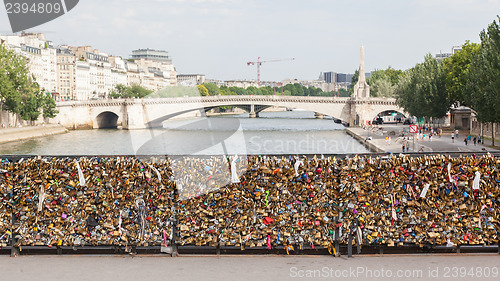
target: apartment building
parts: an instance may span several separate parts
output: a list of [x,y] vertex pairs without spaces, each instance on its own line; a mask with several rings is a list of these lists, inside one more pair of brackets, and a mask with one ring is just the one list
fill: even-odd
[[70,49],[66,46],[62,46],[56,50],[57,58],[57,88],[58,98],[61,100],[77,100],[76,85],[76,70],[75,65],[76,57]]
[[55,49],[52,42],[47,40],[42,33],[24,33],[20,35],[0,35],[1,41],[9,48],[26,58],[28,70],[45,92],[51,93],[56,100],[83,100],[108,98],[118,83],[129,86],[140,85],[150,90],[157,91],[166,87],[177,85],[177,73],[168,52],[149,49],[133,50],[132,60],[125,60],[120,57],[110,55],[88,46],[71,47],[64,45]]
[[90,92],[89,94],[90,98],[108,98],[112,91],[114,87],[111,83],[111,65],[109,61],[109,56],[105,53],[100,52],[96,49],[92,49],[92,47],[88,46],[83,46],[79,47],[70,47],[78,59],[84,61],[88,62],[89,66],[90,81],[89,88]]
[[20,36],[16,35],[0,35],[0,39],[4,41],[7,47],[26,58],[29,72],[33,75],[36,81],[45,92],[55,94],[57,93],[57,61],[56,50],[53,46],[52,42],[45,39],[45,36],[41,33],[24,33]]
[[109,60],[111,67],[111,84],[113,88],[120,84],[123,85],[127,85],[127,69],[125,59],[124,61],[121,57],[113,56],[109,56]]

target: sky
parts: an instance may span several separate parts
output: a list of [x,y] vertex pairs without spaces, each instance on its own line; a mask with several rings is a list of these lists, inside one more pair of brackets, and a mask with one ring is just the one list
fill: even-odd
[[[27,31],[46,33],[46,38],[57,44],[67,44],[73,46],[89,45],[111,55],[129,58],[132,50],[142,48],[160,49],[168,51],[179,74],[205,74],[207,78],[224,80],[239,79],[256,79],[256,67],[246,65],[250,61],[256,61],[259,56],[269,60],[292,58],[296,60],[264,63],[261,68],[261,79],[265,81],[280,81],[284,79],[318,79],[320,72],[333,71],[343,73],[353,73],[359,66],[359,51],[362,44],[365,48],[365,71],[388,68],[407,69],[422,61],[427,53],[451,52],[452,46],[462,45],[466,40],[479,43],[479,33],[495,20],[500,12],[500,0],[345,0],[341,1],[333,0],[80,0],[79,4],[65,15],[50,22]],[[3,7],[0,11],[0,34],[12,34],[6,12]]]

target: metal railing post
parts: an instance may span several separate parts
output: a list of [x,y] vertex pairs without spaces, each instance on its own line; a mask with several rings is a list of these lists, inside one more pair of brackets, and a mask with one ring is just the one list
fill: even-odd
[[353,233],[353,229],[352,225],[347,229],[349,229],[348,246],[348,257],[351,258],[352,258],[352,243]]
[[[16,236],[14,232],[15,225],[16,221],[16,218],[14,212],[12,212],[11,219],[11,236],[10,240],[11,248],[11,257],[16,257],[20,255],[20,253],[19,249],[16,245],[17,243]],[[14,211],[13,209],[12,211]]]
[[178,255],[178,246],[176,242],[178,227],[178,220],[176,215],[174,211],[174,223],[172,227],[172,242],[171,240],[172,249],[171,256],[173,257],[177,257]]

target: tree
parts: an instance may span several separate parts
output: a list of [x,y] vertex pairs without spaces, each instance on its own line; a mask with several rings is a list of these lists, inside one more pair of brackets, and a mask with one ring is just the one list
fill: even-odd
[[350,96],[348,91],[342,88],[340,88],[338,93],[339,97],[348,97]]
[[389,66],[386,70],[384,70],[385,75],[388,77],[391,83],[391,85],[397,85],[400,79],[403,74],[403,72],[402,70],[394,69],[393,68]]
[[217,85],[214,83],[203,83],[202,85],[207,89],[210,96],[213,96],[217,94],[215,93],[219,93],[219,91]]
[[259,88],[252,86],[251,86],[246,89],[247,90],[247,94],[252,95],[260,95],[261,93]]
[[400,78],[403,72],[400,70],[395,70],[390,67],[385,70],[376,70],[372,72],[370,77],[367,80],[367,82],[370,86],[370,95],[374,97],[394,97],[394,93]]
[[37,120],[41,113],[39,109],[43,106],[44,99],[42,94],[38,93],[36,94],[26,94],[21,96],[21,103],[22,105],[19,111],[19,115],[23,120],[32,121],[32,122]]
[[0,44],[0,101],[6,110],[19,115],[21,119],[31,121],[36,121],[40,115],[42,109],[44,112],[44,117],[53,118],[58,113],[55,109],[56,105],[51,96],[43,96],[43,90],[35,80],[33,76],[29,74],[25,58],[17,54],[12,50],[7,49],[5,46]]
[[193,97],[200,96],[200,92],[199,87],[195,87],[178,85],[179,86],[174,86],[166,87],[157,92],[158,93],[151,94],[147,97],[151,97],[153,98],[158,97],[162,98],[179,97]]
[[20,92],[26,92],[32,82],[30,75],[28,74],[28,70],[26,66],[25,58],[17,54],[12,50],[6,48],[4,45],[0,44],[0,100],[3,104],[6,110],[15,113],[19,113],[21,106],[21,99]]
[[208,96],[209,94],[208,89],[203,85],[199,85],[197,86],[199,91],[199,92],[201,96]]
[[119,84],[115,86],[115,90],[112,92],[110,96],[114,98],[143,98],[151,94],[155,91],[149,90],[139,85],[135,84],[129,87],[122,84]]
[[393,97],[397,85],[393,85],[388,77],[384,75],[384,76],[379,79],[374,81],[370,85],[370,95],[374,97]]
[[462,45],[462,50],[454,54],[450,57],[445,59],[443,62],[443,67],[446,73],[446,87],[448,92],[451,96],[451,99],[456,102],[467,105],[466,100],[466,87],[470,66],[474,58],[479,50],[479,45],[468,41]]
[[395,90],[395,93],[398,105],[405,109],[409,114],[418,117],[423,117],[423,112],[419,110],[420,105],[419,102],[419,97],[417,97],[416,86],[416,82],[415,75],[412,73],[416,71],[414,67],[404,72]]
[[371,73],[371,77],[367,79],[367,82],[370,86],[370,95],[373,97],[379,97],[383,96],[385,97],[392,96],[394,93],[395,87],[396,86],[392,87],[390,79],[386,75],[384,70],[376,70]]
[[423,63],[418,64],[403,75],[400,80],[395,92],[397,97],[398,104],[411,114],[418,117],[437,118],[441,118],[446,115],[452,103],[452,101],[446,91],[445,82],[445,73],[441,64],[435,58],[428,54]]
[[43,107],[42,105],[43,113],[43,117],[46,118],[54,118],[60,112],[55,109],[56,108],[56,104],[53,98],[48,94],[47,94],[43,96]]
[[351,81],[351,86],[349,88],[349,95],[352,96],[353,96],[354,92],[354,88],[357,83],[359,79],[359,70],[357,69],[354,74]]
[[147,96],[153,93],[154,91],[146,89],[140,85],[135,84],[130,87],[130,97],[138,98],[142,98]]
[[115,87],[115,88],[110,95],[111,97],[116,98],[120,98],[128,95],[128,87],[122,84],[117,84]]
[[[495,20],[487,28],[480,33],[481,44],[478,51],[473,57],[467,77],[465,102],[475,110],[478,121],[496,123],[500,122],[500,26]],[[495,145],[495,132],[492,128],[492,144]]]

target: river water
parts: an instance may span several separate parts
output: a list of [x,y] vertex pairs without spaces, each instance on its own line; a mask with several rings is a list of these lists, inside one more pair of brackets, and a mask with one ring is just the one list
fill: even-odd
[[314,112],[302,111],[291,112],[261,112],[260,118],[250,119],[247,114],[204,118],[166,121],[163,129],[129,130],[88,130],[72,131],[66,134],[45,137],[9,143],[0,145],[0,154],[59,155],[130,155],[134,154],[145,155],[174,155],[267,154],[322,154],[367,153],[367,149],[347,134],[343,125],[335,123],[332,119],[314,119]]

